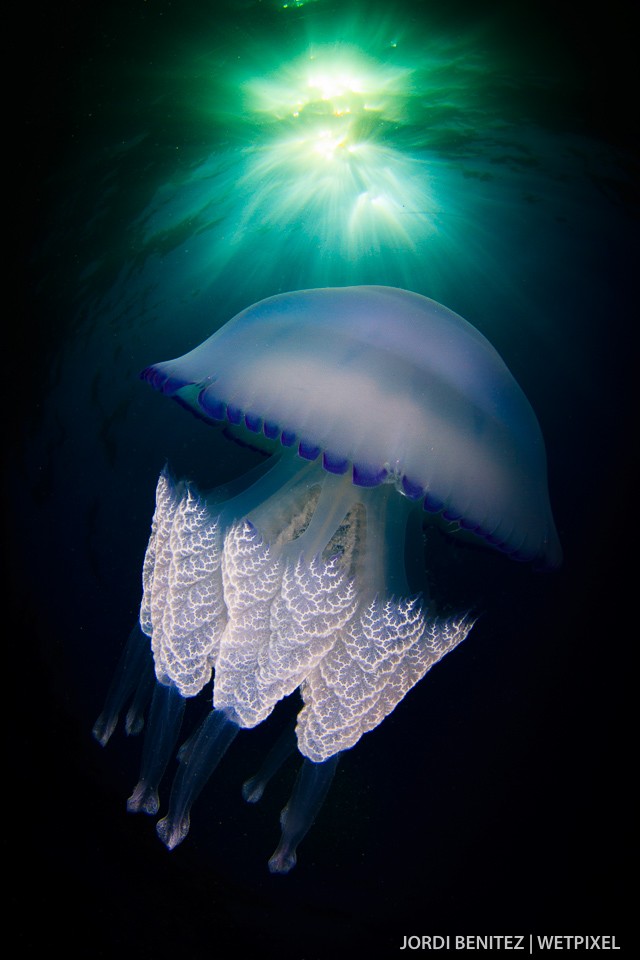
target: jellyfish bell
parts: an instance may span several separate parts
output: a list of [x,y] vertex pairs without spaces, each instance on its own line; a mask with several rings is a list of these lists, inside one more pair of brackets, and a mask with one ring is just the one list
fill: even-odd
[[[182,748],[167,813],[157,830],[170,849],[188,832],[191,805],[239,729],[259,725],[282,699],[300,688],[303,703],[294,734],[288,731],[244,789],[245,800],[255,801],[288,752],[296,748],[304,758],[291,798],[281,816],[282,836],[269,865],[272,872],[287,872],[296,862],[296,847],[309,828],[330,785],[339,755],[382,721],[432,666],[466,637],[474,622],[466,612],[443,618],[410,587],[405,568],[405,542],[427,514],[439,515],[475,540],[516,559],[554,569],[562,561],[549,502],[544,442],[532,408],[493,346],[464,319],[432,300],[397,288],[370,286],[297,291],[268,298],[244,310],[184,357],[147,367],[141,378],[209,423],[221,425],[271,454],[267,462],[232,487],[203,493],[164,470],[159,477],[151,535],[144,563],[140,622],[132,634],[121,669],[94,732],[105,744],[137,681],[148,690],[148,669],[142,649],[151,645],[156,682],[147,727],[140,779],[129,802],[129,810],[158,811],[158,786],[177,742],[185,700],[198,694],[213,677],[213,711]],[[139,729],[143,694],[137,693],[126,724]]]

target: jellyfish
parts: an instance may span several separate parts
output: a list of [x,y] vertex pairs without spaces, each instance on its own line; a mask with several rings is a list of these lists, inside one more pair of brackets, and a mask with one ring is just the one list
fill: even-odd
[[128,802],[129,810],[155,814],[159,808],[158,788],[176,748],[186,703],[212,682],[213,709],[180,749],[167,812],[156,829],[170,850],[188,834],[192,804],[240,729],[253,729],[269,716],[278,702],[299,690],[303,707],[242,791],[246,801],[256,802],[283,761],[295,750],[303,756],[292,794],[281,815],[281,838],[268,866],[273,873],[286,873],[296,864],[296,849],[313,822],[331,784],[339,757],[384,720],[435,663],[465,639],[474,623],[469,611],[444,616],[409,583],[407,543],[419,541],[424,518],[438,515],[455,531],[508,557],[551,569],[559,565],[562,556],[549,502],[545,446],[534,411],[499,355],[479,331],[445,306],[415,293],[382,285],[302,290],[273,296],[243,310],[200,345],[178,359],[157,363],[142,371],[142,379],[207,422],[268,454],[259,467],[227,486],[203,492],[165,467],[159,477],[150,538],[143,565],[141,610],[94,734],[105,745],[130,699],[125,728],[134,734],[142,728],[146,701],[151,696],[139,780]]

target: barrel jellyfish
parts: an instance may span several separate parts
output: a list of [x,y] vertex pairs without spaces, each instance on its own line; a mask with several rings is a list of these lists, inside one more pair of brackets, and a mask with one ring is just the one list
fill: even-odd
[[304,290],[273,296],[247,308],[185,356],[145,368],[141,378],[200,417],[270,454],[259,467],[233,485],[203,493],[165,468],[159,477],[151,534],[143,565],[141,613],[93,734],[105,745],[128,700],[127,732],[141,729],[145,698],[151,697],[139,780],[128,802],[129,810],[155,814],[159,808],[158,787],[177,743],[185,704],[213,679],[213,707],[201,727],[183,744],[166,814],[156,828],[170,850],[187,836],[192,803],[239,730],[258,726],[282,699],[299,689],[303,704],[293,727],[276,743],[260,771],[242,788],[246,801],[257,801],[274,771],[295,747],[303,757],[291,797],[281,814],[281,839],[268,865],[273,873],[287,873],[296,863],[296,848],[312,823],[330,785],[339,756],[380,724],[428,670],[466,637],[474,622],[467,611],[443,617],[408,586],[404,546],[428,514],[439,514],[456,530],[510,557],[552,569],[560,563],[561,551],[550,508],[543,437],[533,410],[496,350],[472,325],[445,307],[416,293],[380,286]]

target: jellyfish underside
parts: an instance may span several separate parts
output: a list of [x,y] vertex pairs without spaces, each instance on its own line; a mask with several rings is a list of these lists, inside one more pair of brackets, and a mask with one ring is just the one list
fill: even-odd
[[242,791],[247,802],[256,802],[283,761],[296,750],[304,757],[293,792],[281,815],[281,839],[268,865],[273,873],[287,873],[296,862],[296,848],[311,825],[328,790],[340,756],[382,721],[434,664],[466,637],[474,622],[467,612],[443,618],[409,581],[411,546],[420,543],[424,514],[439,515],[462,534],[517,559],[555,568],[562,556],[548,498],[544,441],[532,408],[497,352],[471,324],[438,303],[410,292],[386,287],[354,287],[301,291],[278,295],[247,308],[184,357],[147,367],[141,378],[210,424],[222,423],[233,435],[271,454],[261,466],[231,485],[204,494],[164,469],[157,483],[155,515],[143,567],[143,594],[140,615],[93,733],[103,745],[108,740],[126,703],[132,698],[125,725],[130,734],[141,729],[144,703],[153,688],[139,780],[128,803],[129,810],[155,814],[159,808],[158,789],[178,742],[185,704],[213,679],[213,710],[183,745],[166,815],[158,824],[159,837],[172,849],[187,835],[192,804],[240,729],[251,729],[268,717],[277,703],[299,688],[303,702],[294,730],[287,731]]
[[281,814],[281,839],[268,865],[272,873],[286,873],[296,864],[296,848],[313,822],[332,781],[340,754],[381,722],[428,669],[466,636],[473,622],[466,614],[444,619],[434,616],[406,580],[405,543],[420,543],[422,507],[399,493],[392,481],[370,488],[354,485],[350,475],[335,475],[291,451],[282,451],[249,476],[249,483],[229,498],[229,488],[202,496],[191,482],[175,481],[166,467],[159,477],[151,536],[144,565],[140,622],[133,630],[105,708],[94,729],[95,737],[106,744],[129,697],[136,710],[128,714],[127,733],[140,731],[140,700],[149,695],[150,636],[156,679],[147,723],[140,777],[127,804],[130,812],[158,813],[158,787],[174,754],[187,700],[201,691],[215,670],[212,712],[181,748],[167,815],[158,822],[157,833],[170,850],[182,841],[189,830],[190,808],[240,729],[254,727],[269,715],[278,701],[300,687],[304,704],[294,729],[287,729],[257,774],[245,783],[242,796],[255,803],[280,765],[297,748],[304,758],[290,799]]

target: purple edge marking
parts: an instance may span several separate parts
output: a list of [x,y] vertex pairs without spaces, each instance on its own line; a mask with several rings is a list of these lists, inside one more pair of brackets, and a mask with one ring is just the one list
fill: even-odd
[[303,439],[299,441],[298,449],[298,453],[301,458],[311,461],[316,460],[321,452],[321,448],[309,441]]
[[[408,498],[417,500],[424,495],[423,508],[428,513],[442,513],[445,519],[459,522],[462,528],[477,535],[512,559],[522,563],[533,559],[528,552],[523,553],[498,537],[484,531],[476,525],[455,514],[452,509],[444,510],[445,504],[429,493],[425,493],[422,487],[403,476],[401,485]],[[250,414],[244,415],[239,407],[225,404],[213,397],[204,397],[207,388],[203,388],[197,400],[207,417],[217,420],[227,419],[231,424],[241,424],[243,420],[248,430],[258,433],[261,429],[270,440],[279,437],[283,446],[292,447],[297,439],[295,433],[289,430],[280,430],[276,423],[262,422],[260,417]],[[183,387],[189,382],[161,373],[153,364],[141,370],[139,377],[164,395],[174,398],[179,404],[199,416],[192,406],[175,394]],[[373,487],[381,484],[387,475],[386,468],[376,468],[366,464],[353,464],[352,480],[355,485]],[[342,474],[347,472],[349,461],[328,451],[323,451],[322,466],[327,472]],[[308,441],[299,441],[298,453],[305,459],[316,460],[322,449]]]
[[257,433],[262,432],[262,420],[260,417],[250,413],[246,413],[244,417],[244,421],[247,428],[250,432]]

